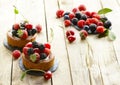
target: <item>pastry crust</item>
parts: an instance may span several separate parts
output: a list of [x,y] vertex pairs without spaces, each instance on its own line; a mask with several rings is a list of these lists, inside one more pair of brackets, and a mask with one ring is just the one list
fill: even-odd
[[35,41],[37,34],[33,35],[35,36],[30,36],[26,39],[21,39],[17,37],[13,37],[11,33],[11,31],[10,29],[7,33],[7,41],[10,46],[21,48],[25,46],[26,43],[30,42]]
[[50,69],[54,64],[54,60],[55,58],[51,53],[48,57],[50,58],[43,60],[41,60],[37,63],[35,63],[31,62],[28,58],[27,60],[27,56],[25,56],[22,52],[22,57],[23,65],[28,69],[38,69],[46,71]]

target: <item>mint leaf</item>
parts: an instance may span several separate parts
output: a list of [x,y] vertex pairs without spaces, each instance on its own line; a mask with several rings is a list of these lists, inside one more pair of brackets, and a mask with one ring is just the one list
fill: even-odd
[[114,41],[116,38],[115,34],[113,32],[109,31],[108,38],[109,40]]
[[20,80],[22,81],[26,75],[27,71],[26,71],[22,73]]
[[36,60],[36,55],[35,54],[31,54],[30,56],[30,60],[33,62],[37,61]]
[[17,34],[20,38],[23,34],[23,31],[20,29],[17,30]]
[[98,35],[98,39],[99,38],[105,37],[109,35],[109,30],[105,30],[104,32]]
[[100,10],[99,9],[98,14],[106,14],[112,11],[112,10],[108,8],[104,8]]

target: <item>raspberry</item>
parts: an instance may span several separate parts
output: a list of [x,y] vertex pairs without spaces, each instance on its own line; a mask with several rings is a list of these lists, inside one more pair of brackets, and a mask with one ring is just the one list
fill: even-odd
[[71,21],[69,20],[65,20],[64,23],[65,27],[67,27],[71,25]]
[[52,77],[52,75],[51,71],[48,71],[44,73],[44,77],[47,81],[48,80]]
[[39,48],[35,48],[33,49],[34,53],[40,53],[40,49]]
[[87,11],[85,11],[85,14],[88,16],[86,17],[91,17],[91,12]]
[[91,17],[96,18],[99,20],[100,20],[100,15],[96,14],[95,14]]
[[80,34],[81,40],[85,40],[88,35],[87,31],[83,30],[81,30]]
[[77,8],[73,8],[72,11],[74,14],[79,10]]
[[91,16],[92,18],[94,14],[98,14],[95,12],[91,12]]
[[76,37],[72,35],[71,35],[69,36],[68,37],[68,41],[71,43],[76,40]]
[[28,42],[25,46],[26,47],[32,48],[33,47],[32,42]]
[[70,13],[69,16],[70,20],[74,18],[76,16],[72,13]]
[[68,36],[73,35],[75,34],[73,30],[67,30],[66,33],[67,38]]
[[38,25],[35,26],[37,27],[35,27],[38,33],[40,33],[42,29],[42,27],[39,23]]
[[103,22],[99,21],[97,24],[97,26],[103,26]]
[[23,50],[22,50],[25,55],[28,55],[28,51],[29,47],[24,47]]
[[105,29],[104,28],[103,26],[98,26],[96,29],[97,32],[99,33],[103,33]]
[[58,10],[57,9],[56,16],[59,18],[63,17],[64,10],[60,10],[62,9]]
[[25,26],[26,29],[27,27],[27,30],[31,30],[33,28],[32,24],[26,23]]
[[19,37],[22,39],[24,39],[28,38],[28,32],[26,30],[22,30],[23,34]]
[[91,18],[91,23],[96,24],[100,21],[96,18]]
[[47,56],[51,53],[50,49],[46,48],[45,47],[44,52]]
[[14,59],[18,59],[20,57],[21,53],[19,50],[14,50],[12,53],[12,55]]
[[20,27],[18,23],[17,23],[13,25],[13,29],[16,30],[18,30]]
[[78,7],[79,11],[85,11],[86,9],[85,5],[82,4]]
[[84,24],[85,26],[85,21],[83,20],[79,20],[77,24],[79,26],[77,27],[83,28]]
[[48,43],[46,43],[44,44],[45,48],[51,49],[51,45]]

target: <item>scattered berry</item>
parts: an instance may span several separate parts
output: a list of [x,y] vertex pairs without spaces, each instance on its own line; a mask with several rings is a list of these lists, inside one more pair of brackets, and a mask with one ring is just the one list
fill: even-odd
[[60,10],[62,9],[58,10],[57,10],[56,15],[59,19],[60,18],[63,16],[64,12],[64,10]]
[[69,18],[70,20],[69,15],[64,15],[64,20],[69,20]]
[[84,24],[85,26],[85,21],[83,20],[79,20],[77,24],[79,26],[77,27],[83,28]]
[[69,14],[69,19],[71,20],[76,16],[72,13]]
[[80,12],[76,12],[75,15],[75,16],[79,21],[81,18],[81,13]]
[[19,50],[14,50],[12,53],[12,55],[14,59],[18,59],[20,57],[21,53]]
[[85,5],[82,4],[78,7],[79,11],[86,11],[86,9]]
[[76,37],[71,35],[69,36],[68,37],[68,41],[71,43],[75,41],[76,39]]
[[83,30],[81,30],[80,34],[81,40],[85,40],[88,35],[87,31]]
[[51,79],[52,75],[51,71],[48,71],[44,73],[44,77],[46,80]]
[[107,19],[104,23],[104,27],[108,29],[111,27],[112,23],[108,20]]
[[96,30],[97,33],[103,33],[105,30],[103,26],[98,26]]
[[73,8],[72,11],[74,14],[79,11],[78,10],[77,8]]
[[65,26],[67,27],[71,25],[71,21],[69,20],[65,20],[64,23]]
[[77,25],[78,19],[77,18],[73,18],[72,21],[73,24],[76,25]]
[[66,33],[67,38],[68,36],[73,35],[75,34],[73,30],[67,30]]

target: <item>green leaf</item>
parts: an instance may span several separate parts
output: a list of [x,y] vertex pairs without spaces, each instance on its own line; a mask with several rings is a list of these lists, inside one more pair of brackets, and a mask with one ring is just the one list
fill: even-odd
[[35,54],[31,54],[30,56],[30,60],[33,62],[37,61],[36,60],[36,55]]
[[114,41],[116,38],[115,34],[113,32],[109,31],[108,39],[112,41]]
[[109,30],[105,30],[104,32],[98,35],[98,39],[99,38],[105,37],[109,35]]
[[112,10],[108,8],[104,8],[100,10],[99,9],[98,14],[106,14],[112,11]]
[[17,30],[17,34],[20,38],[23,34],[23,31],[20,29]]
[[26,71],[22,73],[20,80],[22,81],[26,75],[27,71]]

